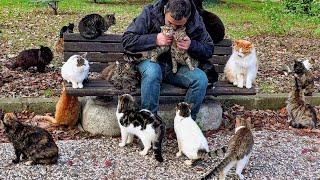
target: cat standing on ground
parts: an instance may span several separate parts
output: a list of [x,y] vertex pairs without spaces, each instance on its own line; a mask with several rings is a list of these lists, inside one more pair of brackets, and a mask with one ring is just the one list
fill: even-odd
[[303,86],[299,85],[298,74],[295,74],[294,77],[295,81],[295,85],[293,89],[290,93],[286,103],[287,103],[286,108],[286,109],[288,113],[288,122],[289,120],[291,126],[295,128],[304,128],[306,127],[311,128],[315,128],[317,123],[317,116],[315,108],[311,105],[306,103],[305,100],[305,94],[304,96],[305,90],[305,85]]
[[202,4],[202,0],[193,0],[194,3],[198,12],[199,12],[200,16],[202,16],[206,29],[212,39],[214,43],[217,43],[224,39],[225,33],[225,28],[223,23],[221,19],[215,14],[204,9]]
[[188,165],[192,165],[194,161],[205,157],[205,155],[210,152],[209,151],[208,143],[201,130],[196,123],[191,117],[191,107],[188,103],[182,102],[176,106],[176,115],[174,119],[174,130],[176,134],[178,144],[179,152],[175,155],[178,157],[182,156],[182,154],[186,155],[189,159],[184,162]]
[[56,105],[55,116],[54,118],[49,116],[36,116],[33,118],[38,119],[43,119],[49,121],[54,125],[57,126],[62,125],[71,126],[71,127],[76,125],[77,124],[80,110],[80,103],[77,96],[71,96],[67,95],[66,90],[64,85],[63,83],[62,91],[59,99]]
[[165,135],[165,124],[159,116],[145,109],[138,110],[134,100],[132,96],[128,94],[123,94],[125,95],[120,96],[118,102],[116,114],[121,132],[121,143],[119,143],[119,147],[123,147],[127,144],[132,143],[134,134],[143,142],[144,148],[139,154],[145,156],[148,152],[152,145],[154,151],[155,159],[160,162],[163,162],[162,151],[162,145]]
[[59,38],[56,44],[55,45],[55,52],[59,54],[62,53],[63,53],[64,41],[64,37],[62,36],[66,33],[73,33],[74,25],[73,23],[69,23],[69,25],[67,26],[63,26],[60,31]]
[[36,66],[38,72],[45,72],[45,69],[46,65],[50,64],[53,58],[53,54],[49,47],[40,46],[40,49],[30,49],[20,52],[18,56],[14,58],[14,62],[10,64],[6,65],[9,69],[15,69],[19,67],[20,67],[24,70],[26,70],[31,67]]
[[258,62],[256,54],[255,48],[251,42],[244,40],[236,40],[233,47],[233,52],[225,66],[224,73],[227,80],[228,81],[234,85],[241,88],[243,88],[244,84],[246,88],[250,89],[257,75],[258,69]]
[[89,63],[87,59],[86,58],[87,53],[82,54],[84,55],[74,55],[69,58],[66,63],[62,66],[61,70],[61,74],[64,80],[65,80],[72,83],[72,87],[75,88],[83,88],[83,83],[82,85],[83,80],[88,78],[89,68]]
[[15,152],[16,158],[12,162],[16,164],[20,162],[20,157],[22,154],[22,159],[27,160],[26,165],[43,164],[53,164],[57,162],[58,158],[58,148],[53,139],[50,133],[42,128],[25,125],[18,121],[17,116],[13,113],[6,113],[2,121],[3,126],[6,134],[9,140],[13,145]]
[[228,147],[227,151],[224,158],[221,163],[208,173],[202,178],[203,180],[210,179],[211,179],[217,175],[219,175],[219,180],[224,180],[230,169],[235,166],[236,168],[236,173],[239,177],[241,180],[245,178],[242,174],[242,171],[248,162],[249,161],[252,150],[254,143],[253,135],[250,129],[250,123],[243,119],[236,119],[236,124],[235,133],[231,139],[229,140]]
[[78,28],[81,35],[81,36],[87,39],[94,39],[100,36],[105,32],[107,31],[109,27],[116,24],[115,14],[108,14],[104,17],[103,17],[98,14],[90,14],[88,15],[87,15],[83,18],[80,20]]

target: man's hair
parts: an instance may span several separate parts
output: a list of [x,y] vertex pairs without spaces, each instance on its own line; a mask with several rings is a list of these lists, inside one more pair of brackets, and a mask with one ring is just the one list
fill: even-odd
[[165,5],[164,9],[165,13],[169,12],[171,13],[171,17],[175,20],[180,20],[184,18],[189,18],[189,17],[191,14],[191,2],[190,4],[189,0],[169,0],[167,4]]

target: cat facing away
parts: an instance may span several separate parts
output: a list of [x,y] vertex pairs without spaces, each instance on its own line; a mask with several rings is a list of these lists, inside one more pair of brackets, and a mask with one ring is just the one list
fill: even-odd
[[64,85],[63,83],[62,91],[59,99],[56,105],[55,116],[56,117],[46,116],[35,116],[34,119],[40,120],[46,120],[50,122],[55,126],[58,126],[63,125],[71,127],[76,125],[77,124],[80,110],[80,103],[77,96],[71,96],[67,95],[66,90]]
[[251,131],[249,122],[243,119],[239,118],[236,119],[236,124],[235,133],[231,138],[228,143],[228,147],[224,158],[217,166],[202,177],[203,180],[212,179],[216,176],[218,175],[219,176],[219,180],[224,180],[230,169],[235,166],[236,168],[236,173],[239,177],[241,180],[245,178],[242,174],[242,171],[247,164],[250,158],[252,151],[252,149],[254,144],[254,140],[253,135]]
[[163,162],[162,151],[163,146],[162,144],[165,137],[165,124],[159,116],[145,109],[140,110],[136,108],[137,106],[133,97],[128,94],[124,94],[119,97],[118,102],[117,108],[116,115],[121,132],[121,143],[119,143],[119,147],[123,147],[127,144],[131,144],[133,140],[133,136],[137,136],[142,142],[144,147],[144,149],[138,153],[141,155],[146,155],[151,147],[153,147],[155,158],[158,162]]
[[87,15],[83,18],[80,20],[78,28],[81,35],[81,36],[87,39],[94,39],[100,36],[105,32],[107,31],[109,27],[116,24],[115,14],[108,14],[103,17],[101,15],[97,14],[90,14],[88,15]]
[[112,84],[113,84],[116,89],[127,89],[131,91],[131,92],[135,91],[139,83],[139,78],[140,76],[134,65],[130,63],[117,61],[108,65],[101,73],[100,78],[106,80]]
[[74,25],[74,23],[69,23],[69,25],[68,26],[64,26],[60,29],[59,38],[55,45],[55,52],[59,54],[61,54],[63,51],[64,44],[64,40],[63,35],[66,33],[73,33]]
[[25,163],[26,165],[43,164],[54,164],[57,162],[59,154],[58,153],[58,147],[49,132],[41,128],[28,125],[25,125],[18,121],[18,119],[15,113],[6,113],[2,121],[2,124],[5,130],[6,135],[8,139],[13,145],[15,152],[16,158],[11,161],[16,164],[20,162],[20,157],[22,154],[22,159],[26,161]]
[[193,0],[194,3],[198,12],[199,12],[200,16],[202,16],[203,20],[205,26],[207,31],[212,39],[214,43],[217,43],[224,39],[225,33],[225,28],[223,23],[221,19],[215,14],[204,9],[203,6],[202,1],[204,0]]
[[39,49],[31,49],[25,50],[19,53],[19,55],[13,58],[14,62],[6,65],[9,69],[15,69],[21,66],[22,70],[26,70],[29,68],[34,66],[37,67],[37,71],[42,73],[46,71],[45,70],[46,65],[50,64],[53,58],[53,54],[49,47],[42,46],[41,45]]
[[174,119],[174,130],[176,134],[178,145],[179,150],[175,156],[179,157],[183,154],[187,156],[189,160],[185,160],[185,164],[190,165],[192,165],[196,160],[201,159],[205,157],[205,155],[209,153],[209,150],[208,143],[201,130],[197,124],[191,117],[191,105],[185,102],[182,102],[176,105],[176,115]]
[[63,65],[61,69],[61,74],[64,80],[65,80],[72,83],[72,87],[75,88],[83,88],[83,80],[88,78],[89,70],[89,63],[87,59],[86,58],[87,53],[85,53],[81,55],[72,55]]
[[255,48],[251,42],[244,40],[236,40],[233,46],[233,52],[226,64],[224,71],[225,76],[227,81],[240,88],[244,86],[248,89],[250,89],[255,81],[257,75],[258,69],[258,62],[256,54]]
[[295,81],[295,85],[292,90],[289,94],[289,96],[286,102],[286,109],[288,113],[288,120],[291,126],[295,128],[315,128],[317,124],[317,116],[315,108],[311,105],[305,102],[305,90],[306,84],[301,85],[299,82],[298,74],[295,74],[294,77]]

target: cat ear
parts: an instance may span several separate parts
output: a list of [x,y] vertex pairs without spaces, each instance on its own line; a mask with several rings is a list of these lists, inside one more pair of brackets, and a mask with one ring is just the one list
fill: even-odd
[[314,64],[315,64],[315,59],[314,58],[310,58],[309,63]]
[[87,55],[87,52],[85,52],[85,53],[80,56],[80,57],[85,59]]
[[190,103],[189,105],[188,103],[188,106],[191,110],[194,105],[194,103]]
[[181,28],[182,31],[185,31],[186,29],[185,25],[184,27]]

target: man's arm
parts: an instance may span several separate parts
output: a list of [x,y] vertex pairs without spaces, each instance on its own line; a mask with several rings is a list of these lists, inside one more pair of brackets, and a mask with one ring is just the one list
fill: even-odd
[[125,50],[132,52],[139,52],[149,50],[155,48],[156,46],[157,33],[151,34],[149,34],[150,24],[151,23],[149,9],[146,7],[140,15],[136,18],[133,21],[128,27],[126,31],[123,35],[122,38],[122,43]]

